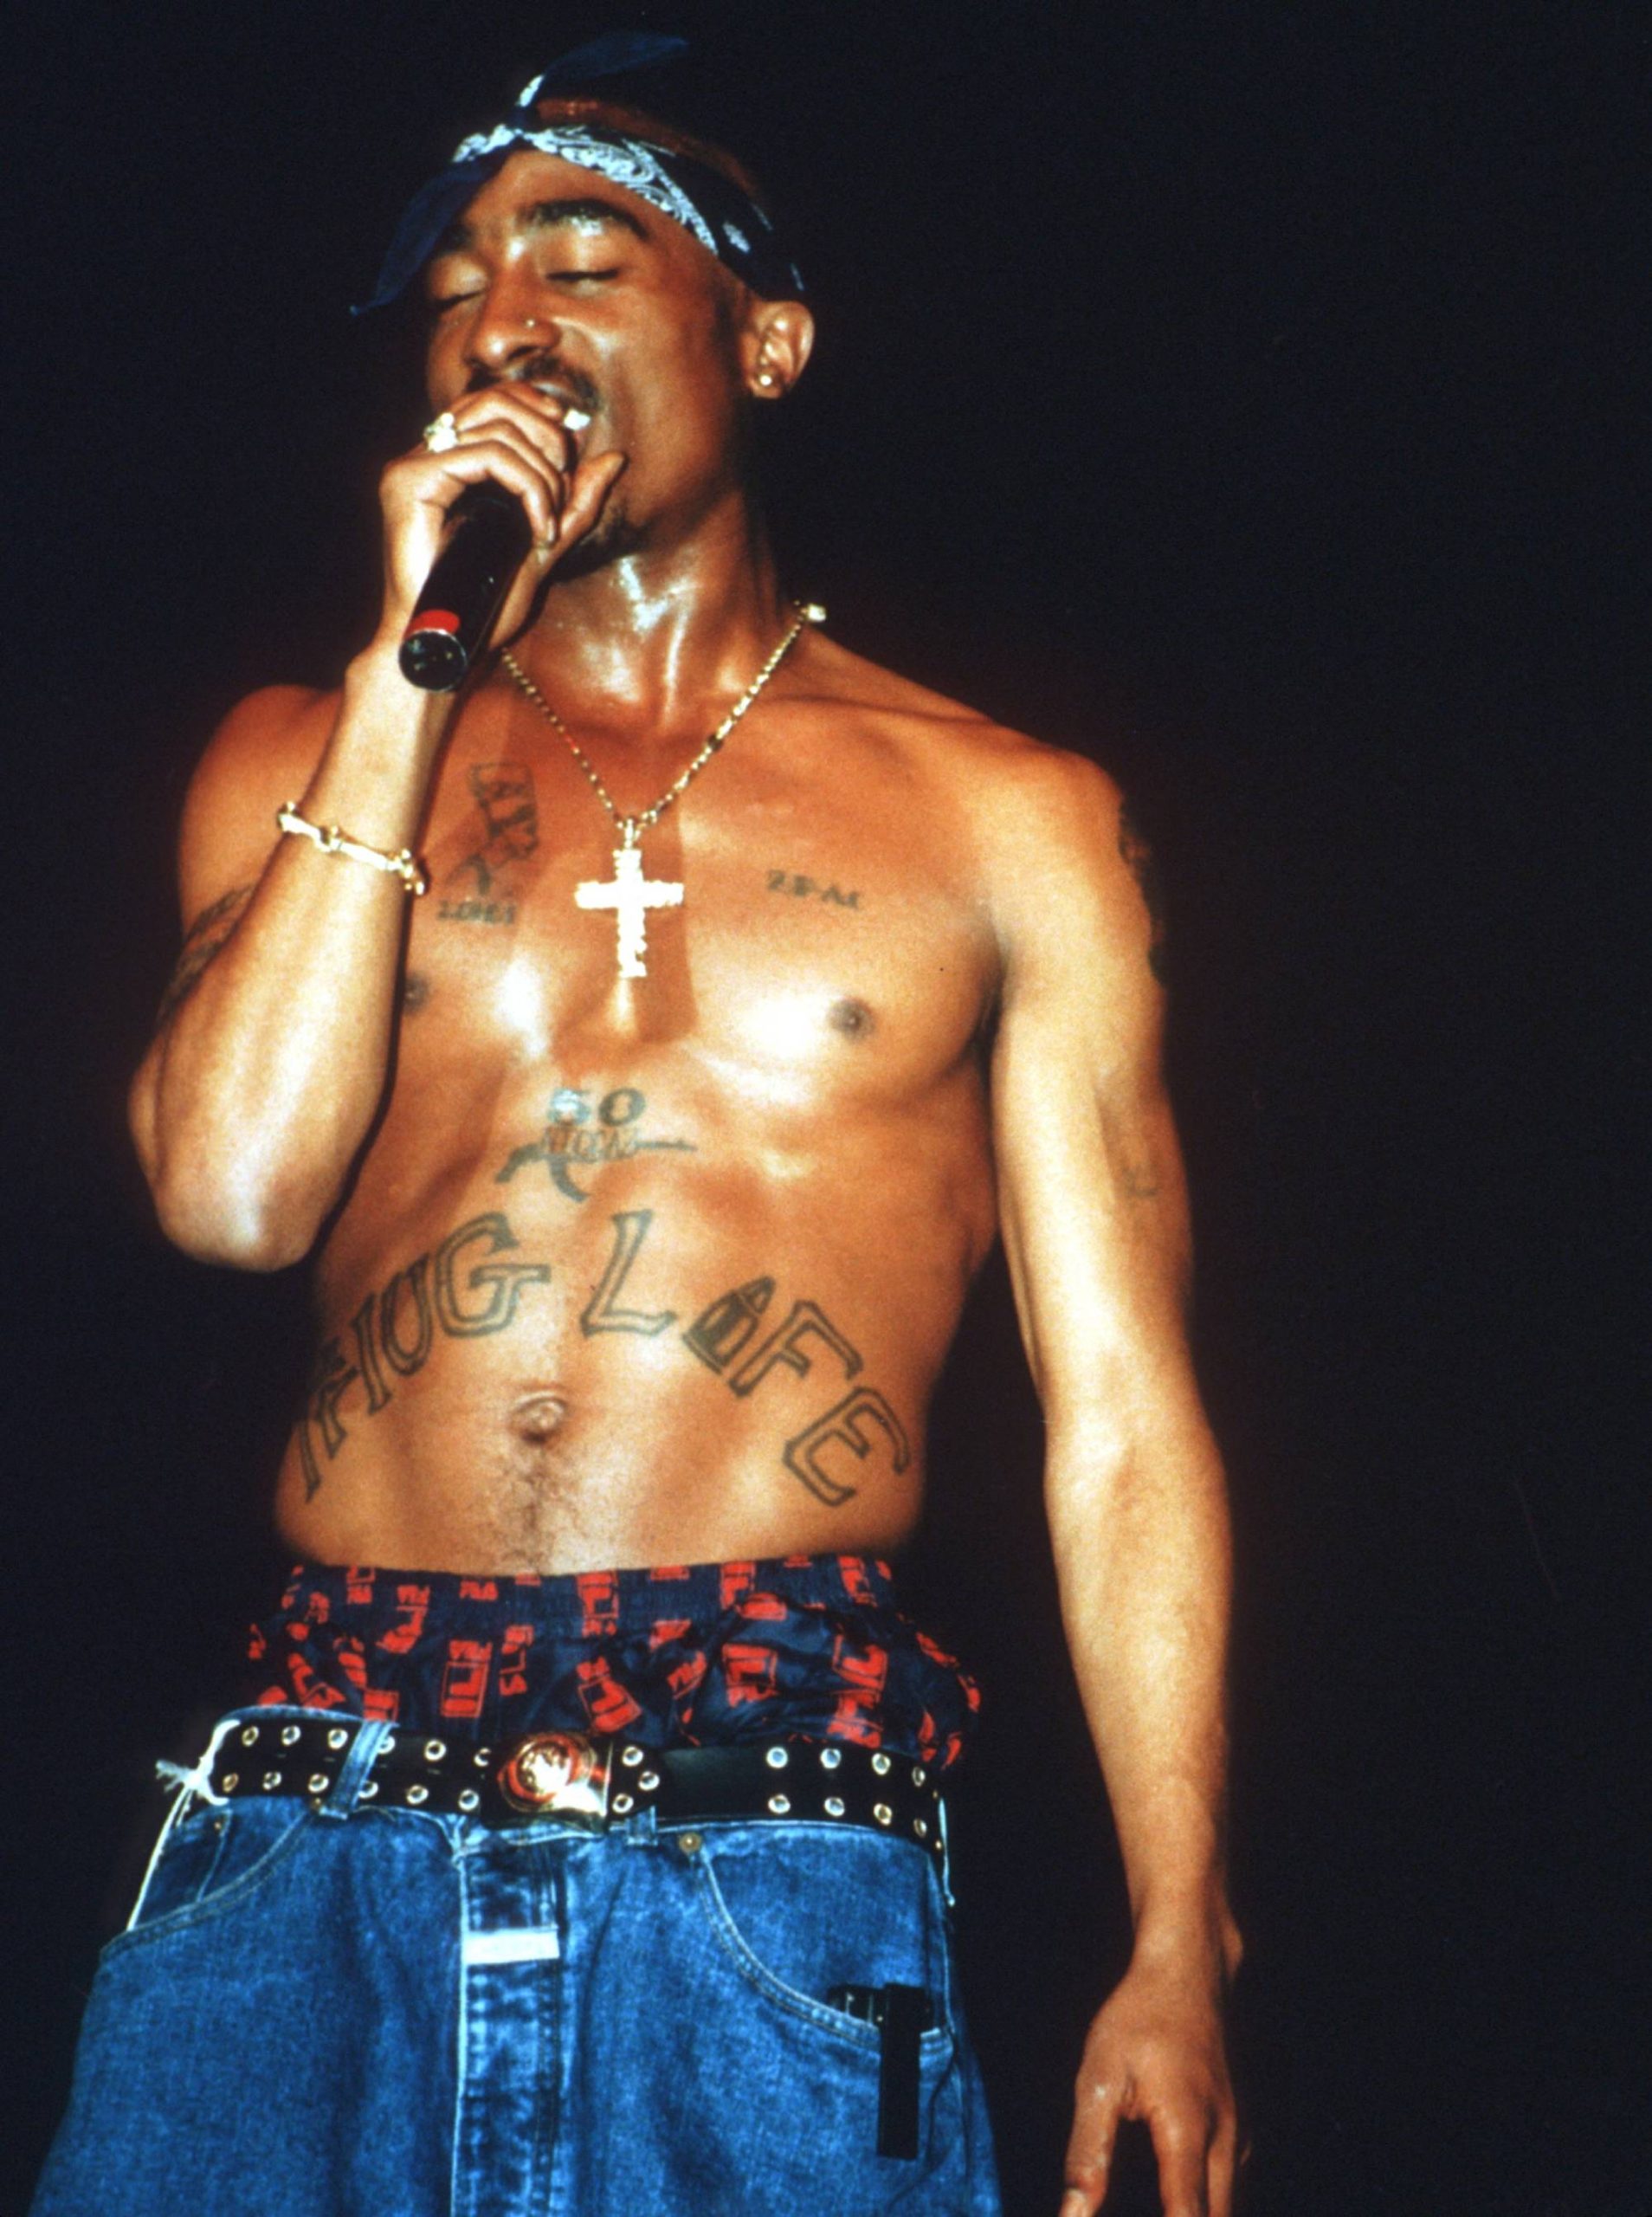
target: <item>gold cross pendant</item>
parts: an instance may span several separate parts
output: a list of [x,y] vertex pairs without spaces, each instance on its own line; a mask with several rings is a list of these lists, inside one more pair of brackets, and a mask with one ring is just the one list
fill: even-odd
[[646,977],[646,912],[651,908],[681,906],[684,894],[682,883],[648,880],[643,875],[642,858],[634,828],[629,823],[623,827],[623,844],[613,853],[614,877],[609,882],[584,881],[576,885],[576,905],[586,910],[612,909],[616,912],[617,973],[625,978]]

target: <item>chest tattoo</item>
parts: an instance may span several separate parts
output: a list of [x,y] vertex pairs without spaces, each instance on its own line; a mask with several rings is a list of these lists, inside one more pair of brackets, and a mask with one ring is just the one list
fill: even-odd
[[639,1154],[653,1152],[697,1153],[696,1144],[686,1139],[643,1132],[642,1124],[648,1108],[647,1097],[635,1086],[621,1085],[594,1099],[594,1089],[561,1086],[551,1096],[543,1135],[513,1150],[495,1176],[495,1183],[507,1184],[534,1165],[544,1164],[552,1185],[568,1200],[583,1204],[590,1195],[572,1174],[577,1168],[628,1160]]
[[500,879],[510,864],[532,856],[539,845],[536,797],[531,771],[524,765],[507,762],[473,766],[468,780],[481,818],[473,850],[449,873],[448,883],[455,889],[452,897],[442,901],[442,920],[491,924],[514,921],[514,904],[494,898]]
[[782,869],[771,869],[767,872],[766,889],[770,892],[845,909],[861,910],[861,897],[859,889],[843,889],[835,882],[823,883],[805,875]]

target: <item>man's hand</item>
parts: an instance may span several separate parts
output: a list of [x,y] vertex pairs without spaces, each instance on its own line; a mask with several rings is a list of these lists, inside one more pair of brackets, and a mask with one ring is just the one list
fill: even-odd
[[397,642],[446,534],[448,510],[467,487],[490,479],[519,498],[528,517],[534,543],[508,593],[494,632],[495,641],[510,637],[527,618],[535,592],[552,563],[578,543],[594,525],[626,460],[617,449],[582,459],[565,419],[569,404],[527,383],[497,383],[455,401],[451,409],[457,443],[436,455],[420,444],[390,464],[381,478],[381,503],[384,518],[386,580],[383,632]]
[[1165,2217],[1230,2217],[1236,2163],[1236,2117],[1224,2051],[1219,1995],[1212,1983],[1180,1969],[1134,1964],[1092,2022],[1076,2085],[1074,2122],[1065,2161],[1067,2187],[1058,2217],[1095,2217],[1105,2198],[1119,2125],[1126,2117],[1146,2123],[1152,2138]]

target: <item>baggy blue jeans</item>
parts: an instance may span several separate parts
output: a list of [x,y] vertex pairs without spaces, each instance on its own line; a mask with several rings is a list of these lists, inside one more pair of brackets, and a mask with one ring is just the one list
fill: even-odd
[[[325,1807],[287,1795],[212,1804],[194,1794],[165,1835],[129,1927],[106,1949],[87,2011],[69,2110],[37,2191],[38,2217],[998,2217],[987,2112],[958,2010],[945,1893],[934,1858],[916,1845],[866,1830],[766,1820],[661,1825],[652,1812],[599,1834],[547,1819],[510,1828],[355,1803],[384,1727],[366,1723]],[[920,2155],[915,2162],[876,2154],[880,2033],[825,2000],[835,1986],[924,1988],[936,2020],[921,2040]]]

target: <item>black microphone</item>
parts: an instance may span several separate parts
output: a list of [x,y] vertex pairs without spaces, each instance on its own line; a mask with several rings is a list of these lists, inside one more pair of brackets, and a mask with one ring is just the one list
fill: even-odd
[[450,535],[432,566],[404,633],[398,655],[399,669],[410,682],[423,689],[450,692],[461,684],[484,649],[507,591],[532,543],[532,527],[519,499],[495,482],[485,480],[465,489],[449,509]]

